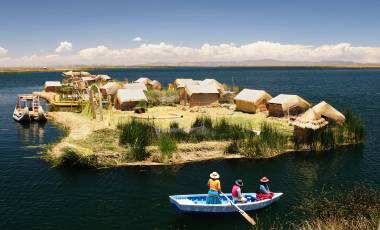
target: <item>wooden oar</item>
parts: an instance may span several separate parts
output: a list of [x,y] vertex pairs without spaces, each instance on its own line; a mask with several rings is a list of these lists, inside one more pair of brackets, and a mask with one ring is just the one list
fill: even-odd
[[253,218],[250,217],[245,211],[240,208],[229,199],[222,191],[221,193],[231,204],[232,205],[236,208],[239,212],[247,221],[253,225],[256,225],[256,223]]

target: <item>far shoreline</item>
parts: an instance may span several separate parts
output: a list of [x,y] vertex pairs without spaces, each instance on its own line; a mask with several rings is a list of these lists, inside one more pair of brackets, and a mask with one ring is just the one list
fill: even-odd
[[36,72],[60,72],[73,70],[74,71],[91,71],[99,69],[101,70],[114,69],[146,69],[161,68],[165,69],[186,68],[302,68],[337,69],[380,69],[380,64],[368,65],[370,64],[334,65],[329,65],[324,65],[152,65],[118,66],[82,66],[48,67],[0,67],[0,73],[13,73]]

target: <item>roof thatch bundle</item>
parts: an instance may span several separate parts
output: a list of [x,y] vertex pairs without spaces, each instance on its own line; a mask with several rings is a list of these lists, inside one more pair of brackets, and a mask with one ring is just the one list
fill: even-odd
[[304,111],[310,107],[310,104],[305,100],[299,96],[297,95],[296,95],[281,94],[277,96],[268,101],[268,106],[269,114],[270,116],[281,117],[288,115],[297,115],[304,112]]
[[44,91],[47,92],[57,92],[62,86],[61,82],[59,81],[46,81],[44,85]]
[[177,88],[183,88],[187,86],[188,85],[200,85],[202,81],[196,80],[185,78],[177,78],[174,82],[174,86]]
[[202,82],[202,84],[211,85],[215,87],[219,92],[220,94],[224,94],[224,87],[221,83],[214,79],[204,79]]
[[147,91],[147,88],[145,84],[143,83],[128,83],[124,84],[123,88],[126,89],[138,89],[142,90]]
[[154,80],[149,83],[149,84],[152,89],[158,90],[162,90],[162,86],[160,82],[156,80]]
[[340,124],[344,122],[345,121],[345,117],[342,113],[337,110],[332,106],[324,101],[321,102],[313,107],[313,109],[317,114],[326,118],[329,120],[333,121]]
[[110,81],[113,79],[111,77],[107,75],[101,74],[102,75],[97,75],[96,78],[96,80],[104,81],[107,82],[105,81]]
[[116,94],[119,88],[119,85],[115,82],[109,82],[104,85],[100,87],[101,93],[102,91],[103,96],[111,95],[112,96]]
[[302,116],[296,118],[295,121],[290,122],[291,124],[300,128],[306,129],[310,129],[315,130],[319,129],[327,125],[329,123],[317,113],[315,112],[313,108],[309,108]]
[[121,89],[117,90],[115,107],[118,109],[125,111],[126,110],[132,110],[139,103],[145,103],[147,102],[147,98],[142,89]]
[[243,89],[234,99],[234,101],[236,105],[236,110],[245,112],[254,113],[258,110],[263,112],[263,111],[267,110],[267,102],[272,99],[272,96],[267,93],[267,92],[263,90]]
[[214,87],[215,86],[202,84],[203,85],[190,84],[185,87],[185,91],[187,95],[187,98],[186,98],[190,105],[190,107],[195,106],[204,106],[217,105],[220,96],[219,91]]
[[150,84],[152,80],[146,77],[141,77],[139,78],[133,82],[137,83],[142,83],[146,85]]

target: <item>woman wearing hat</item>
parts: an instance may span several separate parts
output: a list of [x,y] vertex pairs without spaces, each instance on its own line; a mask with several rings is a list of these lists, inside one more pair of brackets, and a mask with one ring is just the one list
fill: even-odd
[[240,179],[239,179],[235,181],[235,183],[232,188],[232,197],[235,203],[240,202],[240,203],[244,203],[248,201],[247,200],[246,198],[242,196],[241,188],[243,185],[243,181]]
[[207,198],[206,203],[209,204],[221,204],[221,201],[219,196],[219,192],[221,192],[221,187],[219,178],[220,178],[219,174],[217,172],[213,172],[210,174],[210,178],[208,181],[208,187],[209,189]]
[[260,180],[260,184],[257,190],[256,194],[258,199],[260,200],[267,199],[271,199],[273,196],[273,191],[272,193],[269,189],[269,184],[268,186],[269,179],[266,177],[262,177]]

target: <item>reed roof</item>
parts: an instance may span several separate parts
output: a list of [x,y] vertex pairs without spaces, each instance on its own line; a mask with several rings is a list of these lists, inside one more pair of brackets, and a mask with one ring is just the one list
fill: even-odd
[[326,102],[324,100],[313,107],[313,110],[321,116],[323,116],[332,120],[333,120],[338,123],[342,123],[345,121],[345,117],[342,113],[337,110],[332,106]]
[[298,106],[304,108],[309,108],[310,106],[310,104],[304,99],[297,95],[281,94],[277,96],[268,101],[268,103],[275,104],[281,104],[283,109],[285,110],[290,108],[294,106]]
[[126,89],[140,89],[146,91],[147,91],[147,88],[145,84],[143,83],[128,83],[124,84],[123,88]]
[[117,92],[117,98],[120,103],[126,102],[139,101],[147,101],[147,98],[143,90],[141,89],[118,89]]
[[116,94],[118,89],[119,89],[119,85],[117,83],[113,82],[109,82],[104,85],[100,87],[100,89],[104,89],[105,90],[107,95],[114,95]]
[[321,128],[327,125],[329,123],[325,119],[320,116],[320,114],[316,113],[313,108],[309,108],[304,114],[299,117],[296,118],[295,121],[289,122],[293,125],[302,128],[304,128],[316,130]]
[[203,85],[191,84],[184,87],[186,88],[186,92],[191,96],[193,94],[219,94],[219,92],[214,86],[210,85],[202,84]]
[[271,95],[269,95],[266,91],[262,90],[247,89],[243,89],[234,99],[253,103],[256,104],[263,99],[270,100],[272,99]]

